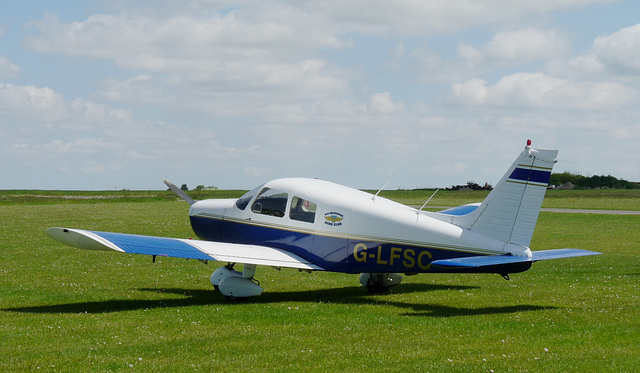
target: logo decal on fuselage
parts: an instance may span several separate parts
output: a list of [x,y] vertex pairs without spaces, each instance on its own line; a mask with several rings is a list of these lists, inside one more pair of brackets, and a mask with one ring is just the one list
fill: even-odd
[[343,215],[337,212],[327,212],[329,213],[325,213],[324,218],[325,216],[325,224],[329,225],[330,226],[341,226],[342,224],[342,220],[344,219]]

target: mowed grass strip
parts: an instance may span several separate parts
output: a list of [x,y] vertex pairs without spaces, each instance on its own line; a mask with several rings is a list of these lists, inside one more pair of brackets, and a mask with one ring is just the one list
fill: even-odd
[[159,258],[155,265],[148,256],[77,250],[57,243],[46,236],[46,227],[59,226],[175,237],[192,237],[186,202],[164,202],[0,205],[0,368],[5,371],[220,371],[224,370],[281,371],[543,371],[635,371],[640,364],[640,263],[638,235],[640,216],[541,213],[532,245],[533,250],[572,247],[601,251],[605,255],[541,262],[507,282],[497,275],[451,274],[411,276],[388,294],[371,296],[359,284],[357,276],[322,272],[306,273],[260,267],[256,275],[266,291],[262,296],[241,304],[228,303],[207,281],[212,271],[223,263],[203,263],[172,258]]

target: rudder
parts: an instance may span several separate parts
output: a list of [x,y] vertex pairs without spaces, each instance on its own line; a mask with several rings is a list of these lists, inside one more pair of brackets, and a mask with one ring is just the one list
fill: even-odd
[[529,140],[525,148],[489,195],[475,211],[466,218],[465,224],[470,230],[504,242],[526,247],[530,244],[544,196],[550,179],[552,168],[556,161],[558,150],[533,149]]

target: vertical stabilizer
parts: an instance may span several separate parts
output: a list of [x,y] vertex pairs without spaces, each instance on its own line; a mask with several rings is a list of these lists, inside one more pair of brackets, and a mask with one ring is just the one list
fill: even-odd
[[478,208],[463,220],[466,228],[489,237],[508,243],[529,247],[546,190],[557,155],[558,150],[537,149],[531,148],[531,144],[529,140],[526,147],[493,190]]

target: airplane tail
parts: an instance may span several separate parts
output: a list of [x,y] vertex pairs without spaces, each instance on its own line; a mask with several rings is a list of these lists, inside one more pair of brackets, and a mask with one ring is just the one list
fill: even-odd
[[532,148],[530,139],[525,148],[491,192],[475,211],[463,216],[455,216],[453,223],[470,230],[506,243],[528,247],[531,241],[542,203],[558,151],[554,150]]

